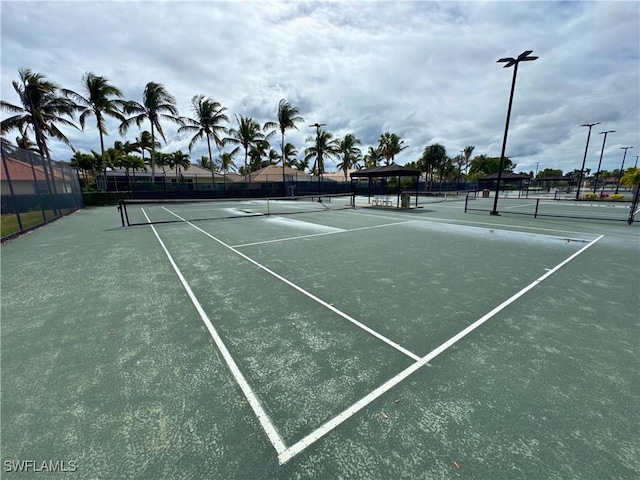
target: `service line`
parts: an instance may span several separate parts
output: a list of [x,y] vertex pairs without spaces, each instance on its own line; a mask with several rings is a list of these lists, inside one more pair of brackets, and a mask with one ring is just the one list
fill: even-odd
[[[231,246],[234,248],[240,248],[250,246],[266,244],[308,238],[352,232],[392,226],[415,222],[417,220],[407,220],[409,221],[404,221],[385,224],[347,229],[342,229],[335,231],[289,237],[264,241],[235,245]],[[310,224],[314,222],[306,222]],[[314,224],[318,226],[322,224]]]
[[280,465],[285,463],[359,411],[436,357],[483,324],[502,310],[539,284],[601,239],[604,235],[601,235],[588,244],[548,271],[537,279],[454,336],[388,381],[305,437],[278,455]]
[[397,350],[414,360],[420,360],[419,356],[410,351],[362,323],[323,300],[290,281],[231,246],[190,222],[185,220],[175,213],[163,207],[167,211],[210,238],[279,280],[348,321]]

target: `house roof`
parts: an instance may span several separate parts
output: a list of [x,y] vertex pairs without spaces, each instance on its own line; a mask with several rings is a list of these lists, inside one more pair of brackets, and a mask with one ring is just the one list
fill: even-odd
[[[335,172],[325,173],[323,175],[323,179],[326,179],[338,181],[345,181],[345,176],[343,171],[341,170]],[[356,169],[350,169],[348,170],[347,171],[347,180],[348,180],[351,173],[359,171]]]
[[400,165],[393,164],[389,165],[364,169],[356,171],[350,174],[351,178],[364,177],[384,177],[407,176],[419,176],[421,172],[419,170]]
[[[34,172],[36,181],[46,181],[50,173],[49,169],[46,176],[42,166],[34,165],[32,170],[31,164],[9,157],[5,157],[8,173],[8,177],[12,182],[19,181],[25,181],[34,182]],[[7,172],[5,171],[4,162],[0,162],[0,180],[7,181]],[[57,180],[63,180],[65,178],[60,170],[54,167],[53,169],[54,175]]]
[[[253,172],[250,175],[251,182],[275,182],[282,181],[283,171],[283,167],[280,165],[270,165]],[[311,175],[299,170],[297,170],[285,165],[284,170],[284,174],[290,181],[292,177],[297,181],[309,181],[312,179]]]

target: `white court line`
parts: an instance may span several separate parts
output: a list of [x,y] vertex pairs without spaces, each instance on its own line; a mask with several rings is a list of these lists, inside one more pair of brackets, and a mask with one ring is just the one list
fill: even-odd
[[[518,232],[523,233],[519,229],[563,233],[577,234],[591,237],[595,237],[597,234],[585,232],[563,230],[538,227],[519,226],[513,226],[513,229],[505,229],[510,226],[508,225],[497,223],[450,219],[442,219],[435,217],[422,217],[413,221],[429,223],[435,223],[449,225],[466,224],[487,226],[507,232]],[[394,216],[355,212],[352,214],[357,215],[368,216],[376,218],[398,218]],[[546,234],[541,234],[539,235],[550,236]]]
[[600,236],[553,268],[495,308],[429,353],[413,364],[354,404],[290,447],[284,452],[277,455],[281,465],[285,463],[359,411],[443,352],[483,324],[509,305],[539,284],[601,239],[604,235]]
[[534,207],[537,205],[534,203],[529,203],[531,204],[513,205],[510,206],[504,208],[507,210],[509,209],[513,209],[526,208]]
[[[240,371],[237,365],[193,292],[178,267],[159,235],[154,226],[150,225],[154,233],[177,275],[181,283],[206,326],[210,334],[223,357],[236,381],[242,390],[250,405],[272,444],[279,455],[286,450],[286,446],[246,380]],[[150,221],[143,207],[141,210],[149,223]]]
[[[353,228],[355,229],[342,229],[338,231],[327,232],[297,236],[270,240],[237,245],[231,246],[234,248],[240,248],[250,246],[266,244],[301,239],[327,235],[331,235],[371,229],[392,226],[414,222],[416,220],[409,220],[407,221],[397,222],[386,224],[372,226]],[[314,222],[306,222],[310,224]],[[316,225],[322,225],[321,223]]]
[[330,304],[319,298],[261,264],[241,252],[233,247],[225,243],[192,223],[185,220],[173,212],[165,208],[166,211],[172,214],[194,228],[251,263],[286,284],[328,309],[375,337],[414,360],[420,360],[419,356],[408,350],[367,326],[358,321]]

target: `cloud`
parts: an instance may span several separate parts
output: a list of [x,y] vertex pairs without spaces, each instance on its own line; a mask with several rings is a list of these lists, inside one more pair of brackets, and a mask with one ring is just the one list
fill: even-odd
[[[305,122],[286,136],[303,153],[306,139],[316,133],[309,125],[319,121],[338,137],[351,132],[361,139],[363,152],[388,130],[401,136],[409,147],[395,158],[400,164],[417,159],[426,145],[440,142],[452,157],[467,145],[476,145],[474,154],[500,155],[513,68],[504,69],[495,60],[531,49],[540,59],[519,65],[507,149],[520,168],[560,168],[567,172],[579,167],[586,142],[582,123],[601,121],[603,129],[617,130],[608,139],[612,149],[631,144],[640,149],[640,46],[640,5],[636,2],[385,2],[371,1],[349,2],[150,2],[40,2],[29,4],[9,1],[2,4],[2,100],[17,102],[10,85],[20,67],[31,67],[67,88],[78,89],[83,72],[90,71],[107,77],[131,99],[140,101],[146,82],[161,82],[176,98],[181,115],[190,115],[190,99],[197,94],[208,95],[226,107],[233,124],[233,114],[249,116],[261,123],[275,119],[278,101],[283,97],[299,108]],[[89,125],[85,132],[67,132],[75,145],[86,150],[99,148],[97,130]],[[176,126],[167,123],[165,151],[187,149],[189,138],[178,136]],[[69,147],[52,142],[54,156],[63,159],[70,157]],[[595,164],[599,155],[594,137],[588,160]],[[117,122],[109,121],[110,141],[118,139]],[[207,152],[204,142],[191,152],[194,160]],[[126,137],[131,140],[139,134],[134,127]]]

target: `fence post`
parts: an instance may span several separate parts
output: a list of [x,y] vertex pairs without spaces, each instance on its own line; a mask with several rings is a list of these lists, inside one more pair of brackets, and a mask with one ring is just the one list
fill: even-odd
[[534,218],[537,218],[538,211],[540,199],[538,197],[536,200],[536,205],[534,214]]
[[632,202],[629,214],[628,222],[628,225],[632,225],[633,221],[634,223],[634,218],[636,210],[640,201],[640,183],[635,186],[635,191],[634,198]]
[[20,216],[18,212],[16,200],[14,193],[12,184],[6,162],[4,154],[3,153],[2,158],[3,166],[7,180],[7,184],[8,184],[11,197],[11,201],[13,205],[13,209],[18,223],[19,231],[23,231],[23,228]]
[[[38,186],[38,182],[34,166],[33,157],[34,153],[27,151],[27,156],[29,160],[34,181],[34,193],[40,196],[39,188]],[[42,214],[43,222],[47,222],[46,214],[44,206],[42,200],[39,200],[38,203],[40,205],[40,209]]]

